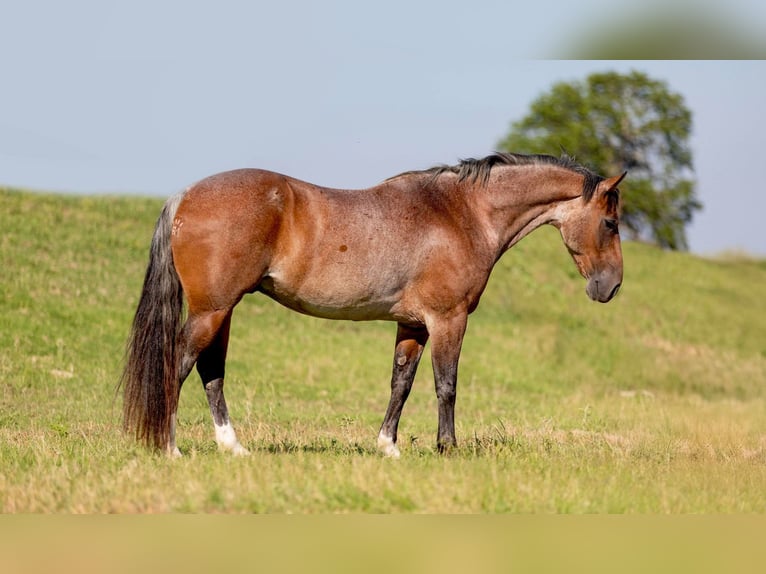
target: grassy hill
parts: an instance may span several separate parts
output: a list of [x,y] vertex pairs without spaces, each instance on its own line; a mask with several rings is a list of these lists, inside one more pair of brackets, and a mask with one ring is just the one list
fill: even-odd
[[625,279],[621,294],[607,306],[592,303],[554,228],[539,229],[503,257],[468,328],[461,361],[456,418],[459,448],[451,457],[435,454],[436,406],[429,360],[424,359],[400,425],[401,460],[382,459],[375,451],[375,438],[386,406],[394,324],[331,322],[297,315],[260,296],[247,297],[234,313],[227,377],[227,399],[241,440],[254,454],[243,460],[216,453],[206,401],[195,373],[185,385],[179,412],[179,446],[187,456],[177,462],[148,453],[120,433],[120,398],[114,396],[126,338],[143,278],[150,237],[162,203],[157,199],[50,195],[0,189],[0,512],[222,511],[227,512],[763,512],[766,487],[766,261],[708,260],[630,242],[624,245]]

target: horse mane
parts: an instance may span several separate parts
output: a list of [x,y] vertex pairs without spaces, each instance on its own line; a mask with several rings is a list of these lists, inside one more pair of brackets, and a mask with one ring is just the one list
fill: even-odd
[[542,154],[528,154],[501,152],[496,152],[480,159],[470,158],[460,160],[457,165],[442,165],[423,170],[408,171],[388,179],[417,174],[430,176],[429,183],[433,182],[442,175],[449,173],[457,175],[458,182],[468,181],[484,185],[488,183],[492,169],[499,166],[548,165],[563,168],[583,176],[583,197],[587,203],[592,197],[598,184],[603,178],[577,162],[571,156],[564,154],[560,157]]

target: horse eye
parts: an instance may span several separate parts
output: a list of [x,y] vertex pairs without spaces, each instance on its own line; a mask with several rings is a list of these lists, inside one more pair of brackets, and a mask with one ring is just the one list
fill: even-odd
[[607,228],[611,231],[615,233],[618,233],[619,229],[618,225],[618,221],[613,219],[604,219],[604,222]]

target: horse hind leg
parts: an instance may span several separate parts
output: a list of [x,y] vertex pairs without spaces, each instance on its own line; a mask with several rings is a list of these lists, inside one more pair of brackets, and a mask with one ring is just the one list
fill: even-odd
[[248,455],[249,451],[239,442],[231,422],[224,394],[225,363],[229,337],[231,318],[231,310],[224,318],[220,328],[212,341],[205,349],[201,351],[197,359],[197,370],[201,378],[208,402],[214,425],[216,442],[220,450],[230,452],[235,455],[240,456]]
[[193,320],[187,319],[181,332],[179,339],[179,344],[182,350],[182,354],[179,359],[178,372],[178,383],[177,394],[175,404],[177,409],[171,414],[170,421],[170,427],[169,440],[166,449],[167,454],[174,459],[182,456],[181,452],[178,448],[176,442],[177,415],[178,401],[183,384],[188,377],[197,359],[198,351],[195,351],[196,346],[191,342],[196,338],[191,336],[195,329]]
[[[203,312],[191,313],[184,326],[180,339],[183,353],[180,359],[178,393],[196,363],[208,400],[216,432],[216,441],[221,450],[227,450],[241,456],[249,453],[238,441],[230,421],[223,391],[223,383],[232,309]],[[170,439],[167,449],[169,456],[181,456],[175,441],[176,413],[171,415],[171,426]]]

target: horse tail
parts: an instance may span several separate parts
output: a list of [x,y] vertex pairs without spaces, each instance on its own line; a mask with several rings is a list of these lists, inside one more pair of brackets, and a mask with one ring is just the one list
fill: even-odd
[[183,195],[179,194],[167,200],[158,219],[151,242],[149,261],[138,306],[133,321],[127,345],[124,370],[118,386],[123,388],[123,428],[148,446],[163,449],[169,444],[172,420],[177,408],[179,388],[178,373],[178,342],[183,309],[183,290],[173,262],[170,241],[175,214]]

